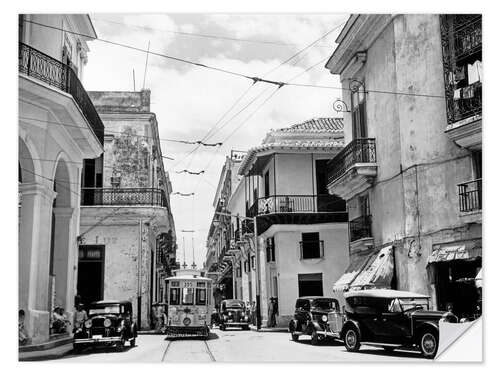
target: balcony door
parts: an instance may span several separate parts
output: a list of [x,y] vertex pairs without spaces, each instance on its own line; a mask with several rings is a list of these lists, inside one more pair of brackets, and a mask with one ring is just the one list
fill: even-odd
[[365,90],[363,85],[359,85],[351,94],[352,118],[352,125],[353,139],[366,138],[367,136],[366,119]]

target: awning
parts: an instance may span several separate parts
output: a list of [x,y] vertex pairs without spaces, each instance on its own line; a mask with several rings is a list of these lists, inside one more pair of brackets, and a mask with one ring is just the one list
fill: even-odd
[[477,240],[473,241],[470,241],[444,245],[435,245],[434,249],[428,259],[428,263],[443,262],[447,262],[457,260],[471,260],[482,256],[482,249],[481,240]]
[[358,275],[351,284],[350,288],[356,289],[373,288],[391,288],[392,278],[393,280],[394,260],[392,252],[392,245],[382,248],[377,254],[373,256],[368,264]]
[[351,262],[346,270],[342,276],[337,280],[333,286],[333,292],[343,292],[347,290],[352,282],[356,277],[363,269],[372,257],[371,255],[358,255],[351,258]]

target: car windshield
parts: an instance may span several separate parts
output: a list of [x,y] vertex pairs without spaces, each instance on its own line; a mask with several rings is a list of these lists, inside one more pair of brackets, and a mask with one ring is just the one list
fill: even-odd
[[230,309],[239,308],[244,308],[245,306],[244,302],[240,301],[227,301],[226,304],[226,308],[232,308]]
[[95,305],[90,307],[89,311],[89,315],[110,314],[119,314],[120,312],[120,307],[119,305],[99,306],[95,306]]
[[334,299],[328,299],[324,298],[326,299],[317,299],[312,301],[312,307],[317,309],[328,310],[332,309],[336,309],[339,307],[337,306],[338,302]]
[[428,310],[429,306],[428,305],[428,299],[426,298],[401,298],[399,299],[403,312],[406,311],[417,309]]

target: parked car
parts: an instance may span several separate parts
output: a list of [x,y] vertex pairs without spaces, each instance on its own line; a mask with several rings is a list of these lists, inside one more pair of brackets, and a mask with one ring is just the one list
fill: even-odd
[[233,299],[228,299],[221,302],[219,317],[219,329],[224,330],[228,327],[240,327],[244,330],[248,330],[250,322],[250,317],[249,313],[246,308],[245,302],[241,300]]
[[358,351],[362,344],[381,347],[388,351],[400,348],[418,348],[425,358],[434,358],[437,352],[439,343],[439,322],[444,321],[457,324],[458,318],[450,312],[436,311],[429,311],[429,296],[403,291],[383,289],[376,289],[347,292],[345,293],[346,303],[346,319],[341,334],[342,339],[348,351]]
[[115,346],[120,350],[124,348],[126,342],[129,342],[131,347],[135,346],[137,334],[137,327],[133,319],[132,305],[130,301],[101,301],[90,304],[88,312],[89,319],[85,321],[82,327],[75,331],[73,345],[75,350],[80,350],[86,347],[107,345],[108,346]]
[[340,339],[340,335],[344,320],[344,316],[340,311],[338,299],[323,297],[302,297],[296,300],[294,317],[289,324],[289,330],[293,341],[298,341],[300,335],[310,335],[312,345],[317,345],[320,340],[327,338]]

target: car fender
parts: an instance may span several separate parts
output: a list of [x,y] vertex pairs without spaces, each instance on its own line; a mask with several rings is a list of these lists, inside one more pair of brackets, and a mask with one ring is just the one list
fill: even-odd
[[312,330],[321,331],[325,330],[322,328],[321,327],[318,322],[314,321],[309,321],[308,328],[308,333],[312,333]]
[[359,322],[349,319],[345,321],[342,327],[341,332],[340,338],[343,340],[346,332],[348,328],[354,327],[354,328],[357,332],[361,340],[362,335],[361,332],[361,328]]

